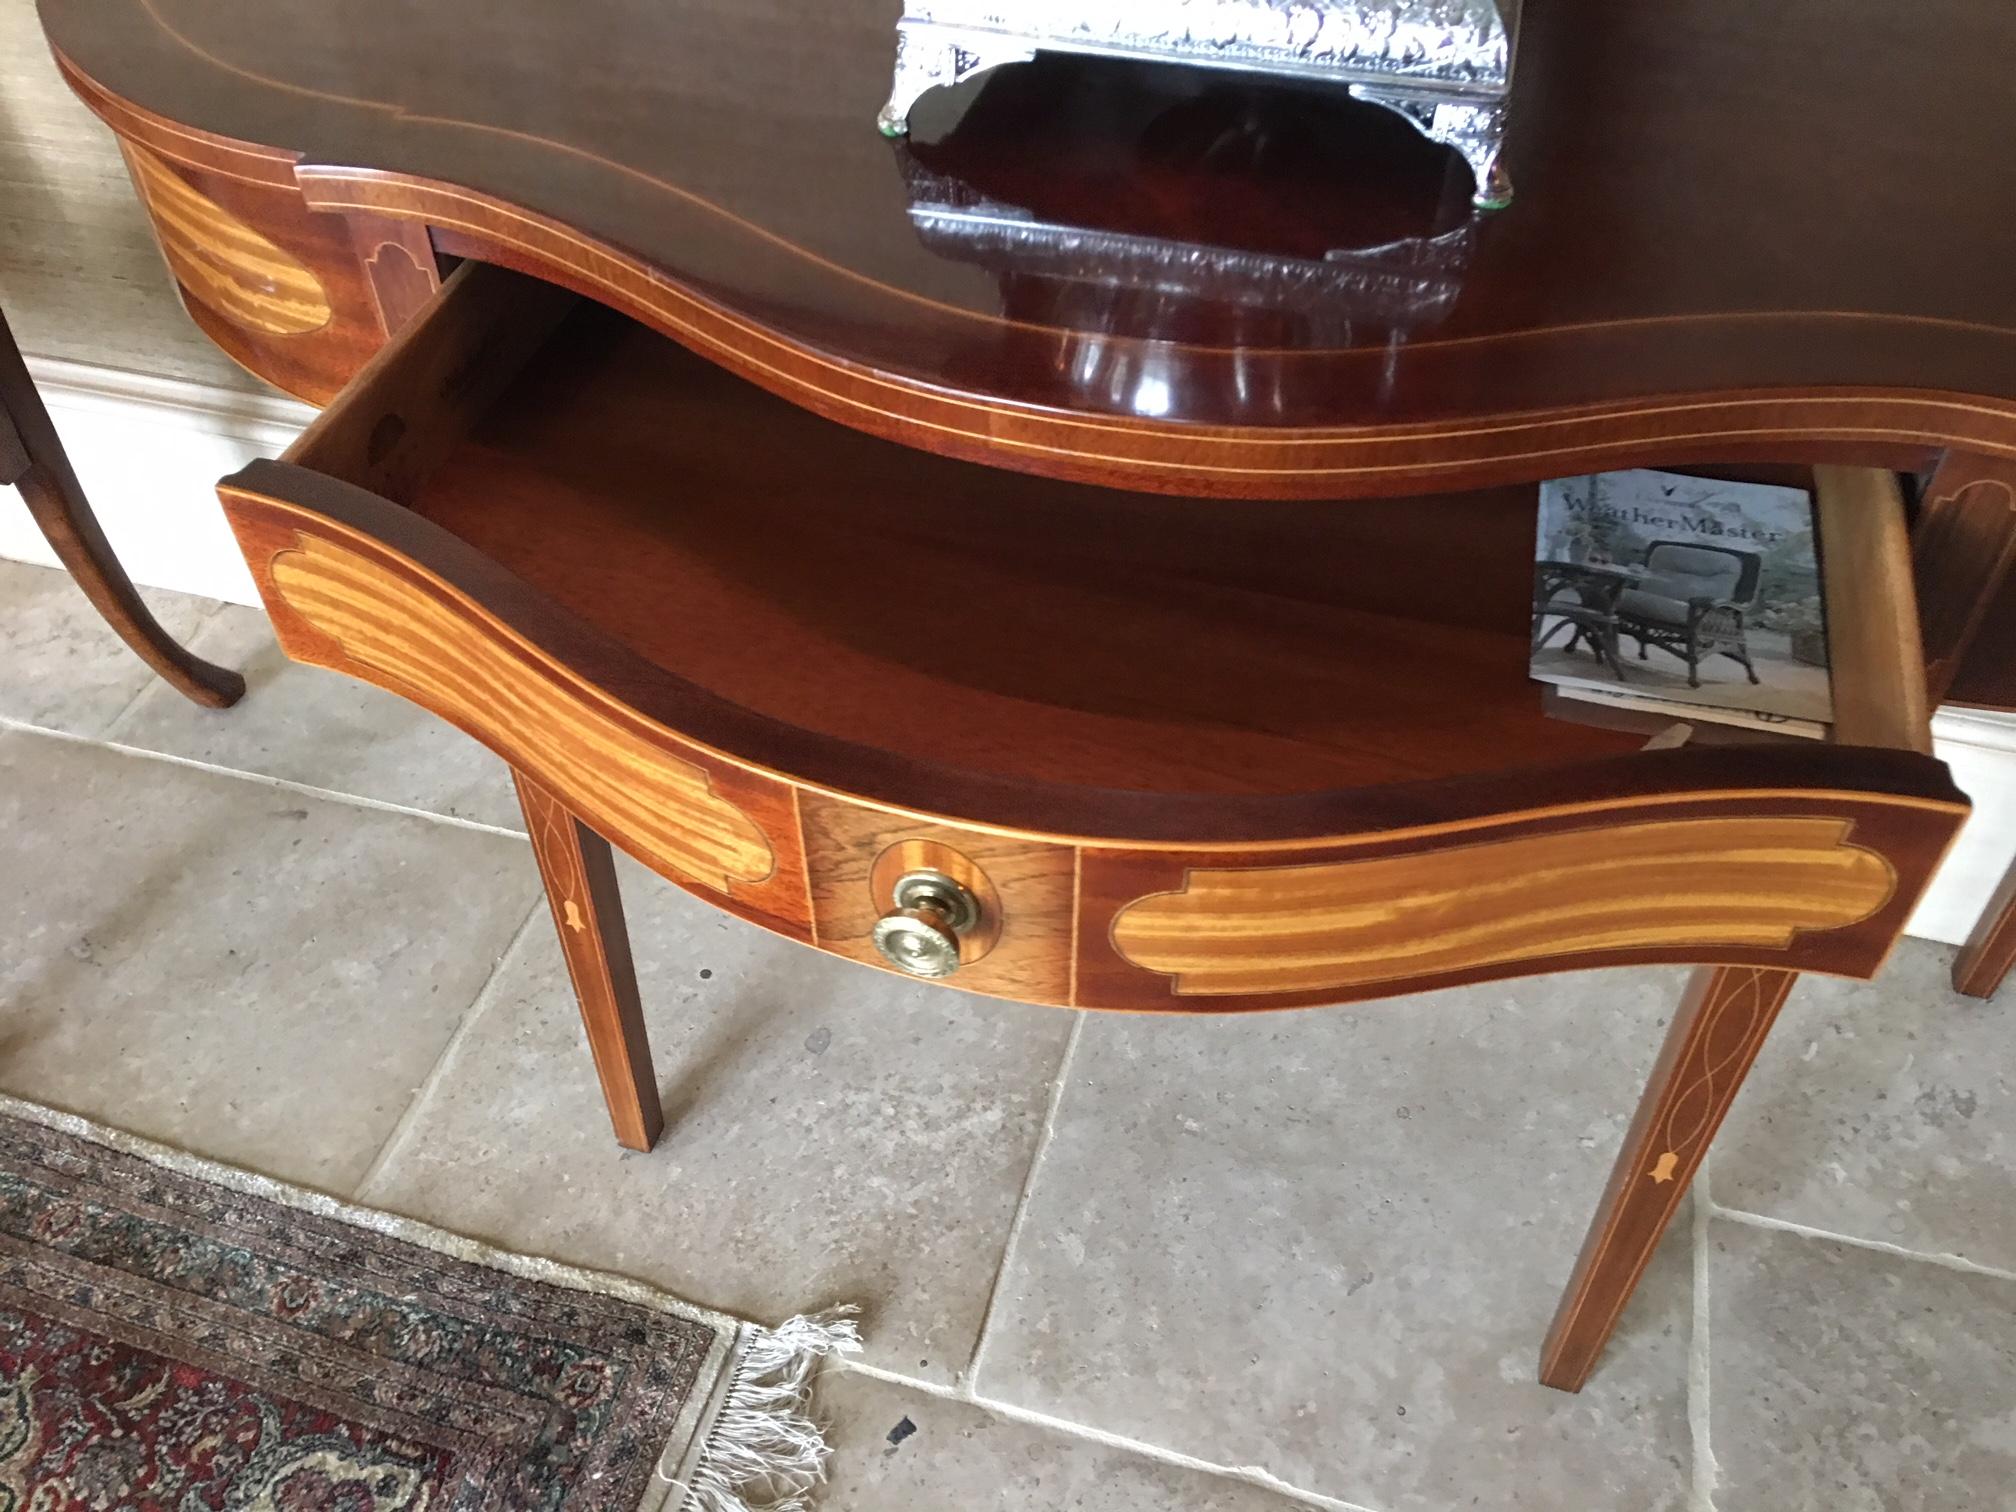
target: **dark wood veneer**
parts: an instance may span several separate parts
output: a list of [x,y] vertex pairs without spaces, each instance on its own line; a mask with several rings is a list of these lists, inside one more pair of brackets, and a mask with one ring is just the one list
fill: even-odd
[[[255,28],[196,0],[41,0],[58,55],[107,119],[263,176],[289,160],[312,205],[429,221],[450,250],[483,250],[592,291],[824,414],[922,446],[1062,476],[1205,494],[1358,496],[1428,490],[1637,462],[1775,457],[1870,462],[1951,445],[2016,457],[2016,221],[2008,217],[2016,104],[1999,71],[2016,46],[2016,11],[1977,0],[1923,0],[1902,48],[1882,15],[1811,0],[1732,10],[1715,0],[1642,7],[1578,0],[1537,8],[1526,35],[1511,151],[1521,203],[1478,228],[1454,307],[1424,327],[1368,315],[1320,329],[1262,321],[1224,302],[1147,300],[1128,287],[1045,295],[927,247],[907,213],[907,171],[946,173],[1061,222],[1287,257],[1445,226],[1462,171],[1394,136],[1389,121],[1325,95],[1066,59],[1031,66],[926,100],[911,147],[886,144],[870,124],[890,71],[890,16],[865,0],[805,12],[784,0],[624,9],[620,26],[552,8],[346,6],[340,28],[308,0],[277,0]],[[1969,110],[1871,110],[1874,99],[1968,99]],[[1056,164],[1041,180],[1000,168],[1034,144]],[[600,92],[550,89],[551,78],[597,78]]]

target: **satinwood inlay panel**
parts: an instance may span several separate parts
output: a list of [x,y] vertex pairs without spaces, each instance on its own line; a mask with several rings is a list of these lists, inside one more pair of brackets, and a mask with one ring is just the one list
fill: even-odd
[[1111,929],[1114,948],[1133,965],[1174,977],[1178,995],[1208,996],[1340,989],[1508,963],[1675,942],[1701,947],[1785,948],[1802,931],[1846,927],[1869,917],[1890,900],[1898,877],[1883,855],[1849,843],[1850,821],[1821,817],[1719,817],[1565,831],[1406,855],[1285,867],[1192,870],[1183,889],[1146,898],[1120,911]]
[[709,773],[647,741],[584,698],[575,698],[528,671],[499,644],[367,557],[324,540],[303,536],[298,547],[275,554],[269,571],[273,587],[291,610],[340,645],[345,655],[388,685],[472,730],[508,734],[517,765],[554,776],[568,791],[570,804],[695,883],[725,894],[733,883],[761,883],[777,864],[770,842],[750,817],[715,791]]
[[176,277],[192,296],[238,325],[271,335],[297,335],[322,330],[334,315],[324,285],[304,263],[213,200],[198,192],[150,151],[128,142],[124,148],[136,183],[145,198],[165,258]]

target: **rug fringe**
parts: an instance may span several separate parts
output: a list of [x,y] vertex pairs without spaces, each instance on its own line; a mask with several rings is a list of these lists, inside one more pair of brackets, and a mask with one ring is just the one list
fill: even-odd
[[810,1383],[821,1362],[830,1356],[859,1353],[862,1345],[853,1307],[842,1307],[791,1319],[774,1330],[754,1329],[745,1341],[728,1391],[687,1486],[685,1512],[807,1512],[810,1494],[823,1483],[829,1450],[822,1429],[807,1413]]

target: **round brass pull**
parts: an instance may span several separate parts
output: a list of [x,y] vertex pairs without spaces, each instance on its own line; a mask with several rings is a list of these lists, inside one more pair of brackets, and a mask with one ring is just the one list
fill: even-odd
[[877,921],[873,929],[873,942],[884,959],[899,970],[918,977],[941,978],[952,975],[960,965],[960,938],[980,922],[980,904],[969,890],[949,876],[934,870],[916,870],[902,875],[893,886],[894,909]]

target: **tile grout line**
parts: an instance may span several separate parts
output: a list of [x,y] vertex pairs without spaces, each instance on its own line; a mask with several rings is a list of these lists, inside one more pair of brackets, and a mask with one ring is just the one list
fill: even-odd
[[142,686],[94,736],[80,737],[109,743],[113,733],[119,726],[155,688],[150,684]]
[[542,892],[507,943],[442,1048],[349,1196],[352,1202],[368,1205],[367,1192],[401,1154],[428,1103],[450,1070],[465,1040],[495,1000],[497,984],[507,964],[513,959],[529,931],[547,914],[546,900]]
[[1752,1227],[1837,1243],[1890,1256],[1933,1265],[1963,1273],[2016,1283],[2016,1271],[1984,1265],[1959,1255],[1918,1251],[1884,1241],[1845,1234],[1751,1212],[1712,1204],[1714,1216]]
[[1055,1075],[1037,1143],[1021,1186],[994,1280],[991,1285],[971,1356],[957,1381],[969,1400],[976,1400],[977,1384],[983,1359],[991,1336],[1007,1278],[1028,1213],[1040,1170],[1050,1149],[1063,1097],[1087,1015],[1076,1011]]
[[44,726],[0,714],[0,729],[6,729],[232,778],[360,808],[427,820],[451,827],[526,841],[526,832],[477,821],[213,763]]
[[971,1406],[998,1417],[1036,1427],[1159,1463],[1248,1485],[1326,1512],[1375,1512],[1363,1504],[1345,1501],[1291,1485],[1259,1467],[1239,1467],[1222,1465],[1078,1422],[974,1394],[962,1388],[933,1383],[852,1360],[842,1360],[833,1369],[911,1389],[933,1398]]
[[1712,1358],[1710,1278],[1710,1228],[1714,1212],[1710,1183],[1711,1163],[1704,1162],[1694,1178],[1690,1223],[1692,1250],[1692,1334],[1688,1356],[1688,1418],[1693,1451],[1691,1471],[1690,1512],[1716,1512],[1714,1494],[1719,1482],[1719,1467],[1712,1449]]

